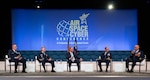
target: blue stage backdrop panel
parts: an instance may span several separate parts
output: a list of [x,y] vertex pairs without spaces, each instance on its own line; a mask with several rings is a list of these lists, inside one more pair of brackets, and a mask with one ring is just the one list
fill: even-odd
[[138,43],[138,33],[137,14],[137,10],[135,9],[114,10],[94,9],[12,9],[12,43],[16,43],[18,46],[18,50],[39,50],[41,46],[45,46],[48,50],[67,50],[67,43],[69,39],[69,42],[70,46],[74,46],[74,42],[76,38],[77,42],[78,50],[84,51],[85,50],[104,50],[104,47],[107,46],[112,50],[132,50],[134,45]]

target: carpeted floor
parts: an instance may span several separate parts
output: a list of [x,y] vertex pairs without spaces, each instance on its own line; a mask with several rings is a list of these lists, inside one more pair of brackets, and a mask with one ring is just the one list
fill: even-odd
[[0,76],[0,80],[150,80],[150,76]]
[[0,80],[150,80],[150,72],[140,72],[142,73],[136,72],[131,73],[123,72],[74,72],[76,71],[72,72],[55,72],[57,73],[48,72],[44,73],[46,72],[42,72],[26,73],[20,73],[22,72],[16,73],[10,73],[7,71],[8,72],[0,71]]
[[0,76],[150,76],[150,72],[140,72],[142,73],[136,72],[131,73],[125,72],[79,72],[73,71],[75,72],[54,72],[56,73],[48,72],[44,73],[46,72],[37,72],[31,73],[33,72],[29,73],[20,73],[22,72],[15,73],[11,72],[13,73],[6,72],[2,72],[1,71]]

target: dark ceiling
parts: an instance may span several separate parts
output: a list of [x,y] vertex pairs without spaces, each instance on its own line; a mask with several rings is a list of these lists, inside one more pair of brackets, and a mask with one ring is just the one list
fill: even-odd
[[[149,34],[149,28],[150,24],[149,25],[150,13],[150,0],[1,0],[0,3],[0,10],[1,8],[0,17],[0,23],[2,28],[3,26],[3,29],[0,29],[0,30],[4,33],[0,34],[1,39],[1,43],[2,43],[0,47],[1,51],[2,54],[0,54],[0,59],[3,59],[4,56],[3,55],[6,54],[8,49],[10,49],[11,45],[11,13],[11,8],[37,8],[35,7],[39,4],[41,7],[42,8],[46,8],[51,9],[55,8],[60,9],[79,9],[83,8],[98,9],[106,9],[108,4],[108,3],[112,2],[114,5],[116,10],[117,9],[130,9],[135,8],[139,10],[138,13],[138,25],[139,29],[138,33],[139,37],[139,44],[143,47],[141,47],[142,49],[145,53],[149,53],[150,46],[149,48],[150,41],[149,37],[145,36],[145,35]],[[150,60],[150,55],[148,55],[148,56]],[[148,31],[146,31],[147,29]]]
[[1,1],[1,3],[3,7],[14,8],[36,8],[36,5],[40,5],[42,9],[43,8],[70,8],[68,9],[73,8],[95,8],[93,9],[97,8],[96,9],[102,8],[103,9],[107,8],[107,4],[109,3],[113,3],[114,4],[116,9],[120,9],[133,8],[145,8],[150,6],[150,0],[3,0],[5,1]]

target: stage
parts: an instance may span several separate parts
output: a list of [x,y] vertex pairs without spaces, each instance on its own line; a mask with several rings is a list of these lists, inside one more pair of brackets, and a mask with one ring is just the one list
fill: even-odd
[[[29,66],[27,69],[27,73],[21,73],[21,69],[23,68],[19,67],[19,69],[20,69],[18,73],[14,73],[14,66],[12,66],[12,70],[10,74],[9,70],[9,66],[7,66],[7,70],[5,72],[4,68],[5,69],[4,61],[1,61],[0,64],[1,62],[0,76],[0,80],[70,80],[68,79],[75,80],[97,80],[101,79],[106,80],[149,80],[150,78],[150,71],[149,67],[147,67],[147,71],[145,71],[145,66],[142,66],[141,68],[141,72],[139,72],[139,67],[137,66],[135,67],[135,71],[132,73],[125,72],[124,69],[123,65],[120,64],[126,64],[123,62],[113,62],[112,69],[112,71],[105,72],[105,66],[103,66],[103,72],[97,72],[96,67],[96,66],[95,62],[82,62],[81,71],[82,72],[77,72],[77,70],[76,66],[72,67],[72,72],[67,72],[66,69],[66,62],[59,63],[56,63],[56,72],[54,73],[51,72],[51,66],[47,66],[47,70],[49,70],[45,73],[42,68],[40,73],[39,66],[36,66],[37,70],[36,72],[34,66],[32,66],[35,63],[26,63],[31,66]],[[147,62],[147,66],[149,66],[150,62]],[[61,66],[64,65],[64,67]],[[33,64],[31,65],[29,64]]]
[[75,72],[77,71],[69,72],[58,72],[54,73],[50,72],[51,71],[44,73],[46,72],[42,72],[28,73],[20,73],[22,72],[16,73],[12,73],[1,71],[0,72],[0,80],[70,80],[68,79],[75,80],[97,80],[101,79],[106,80],[149,80],[150,78],[150,72],[140,72],[142,73],[136,72],[131,73],[123,72],[124,73],[120,72]]

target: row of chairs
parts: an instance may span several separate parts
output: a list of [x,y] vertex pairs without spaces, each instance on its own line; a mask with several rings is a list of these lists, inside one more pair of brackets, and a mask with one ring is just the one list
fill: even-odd
[[[7,66],[9,66],[10,74],[12,69],[11,68],[11,67],[16,65],[15,64],[14,62],[9,62],[10,58],[9,60],[8,55],[5,55],[5,72],[7,69],[6,70]],[[145,57],[143,61],[142,62],[138,62],[137,61],[136,66],[139,66],[139,72],[141,72],[141,66],[144,66],[145,64],[146,68],[145,70],[147,71],[147,65],[146,54]],[[40,71],[41,73],[41,68],[42,64],[37,60],[37,56],[35,56],[35,70],[36,72],[36,67],[39,66],[40,67]],[[111,73],[112,69],[112,61],[111,59],[109,66],[110,69],[109,69]],[[99,71],[98,62],[96,59],[96,70]],[[51,66],[51,64],[47,63],[46,62],[45,66]],[[23,63],[20,63],[19,62],[18,67],[23,65],[21,64]],[[104,63],[102,63],[102,66],[106,66],[106,64]],[[68,62],[67,64],[67,72],[68,70]],[[76,66],[76,64],[74,65],[73,63],[72,66]],[[128,65],[133,65],[131,63]],[[20,68],[17,69],[20,70]]]

